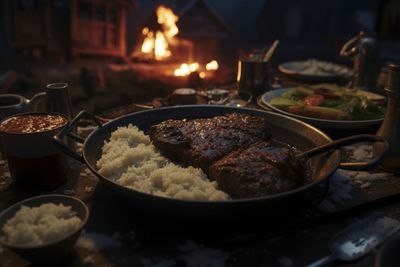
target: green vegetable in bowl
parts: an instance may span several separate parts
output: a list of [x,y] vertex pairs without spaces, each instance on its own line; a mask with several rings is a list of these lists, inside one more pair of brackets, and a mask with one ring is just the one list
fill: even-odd
[[302,86],[290,88],[279,97],[274,98],[268,103],[275,107],[295,114],[324,119],[343,120],[366,120],[383,118],[385,110],[383,107],[369,100],[364,91],[356,89],[349,89],[333,84],[316,84],[318,85],[306,86]]
[[289,99],[296,100],[302,100],[307,96],[313,94],[313,92],[310,88],[302,87],[297,87],[295,88],[289,89],[288,91],[282,94],[282,97]]
[[271,98],[270,104],[280,109],[286,109],[287,107],[297,105],[301,102],[293,100],[289,98],[281,97],[277,97],[272,99]]
[[370,101],[364,97],[347,97],[346,101],[339,105],[337,108],[346,112],[352,115],[352,120],[359,120],[378,119],[383,117],[384,113],[384,108]]

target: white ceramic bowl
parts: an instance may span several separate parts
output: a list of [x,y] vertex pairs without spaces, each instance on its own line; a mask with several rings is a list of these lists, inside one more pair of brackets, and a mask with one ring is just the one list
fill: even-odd
[[[47,264],[52,263],[66,259],[71,254],[73,247],[89,217],[89,210],[85,203],[76,198],[68,196],[56,194],[51,194],[47,195],[43,195],[26,199],[11,206],[5,210],[0,215],[0,241],[2,245],[12,250],[25,259],[36,264]],[[61,204],[65,206],[71,206],[72,210],[75,211],[77,216],[81,219],[82,223],[77,230],[51,243],[35,246],[19,246],[11,244],[5,241],[3,237],[4,237],[3,227],[7,220],[13,217],[22,205],[30,207],[36,207],[46,203]]]

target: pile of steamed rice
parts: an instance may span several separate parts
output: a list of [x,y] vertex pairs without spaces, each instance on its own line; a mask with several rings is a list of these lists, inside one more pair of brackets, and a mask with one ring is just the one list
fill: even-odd
[[120,127],[112,133],[110,140],[103,145],[101,157],[97,163],[99,173],[121,185],[127,187],[143,192],[159,196],[188,200],[226,200],[230,197],[224,192],[219,190],[215,181],[209,181],[206,175],[199,169],[191,167],[185,168],[173,163],[159,153],[152,144],[149,137],[139,130],[136,126],[128,125],[128,127]]
[[26,206],[22,206],[11,219],[7,220],[6,224],[3,226],[2,230],[4,234],[3,240],[11,245],[22,246],[35,246],[52,243],[61,239],[76,231],[81,226],[82,222],[75,212],[71,210],[71,206],[65,206],[62,204],[56,205],[52,203],[47,203],[40,206],[31,208]]

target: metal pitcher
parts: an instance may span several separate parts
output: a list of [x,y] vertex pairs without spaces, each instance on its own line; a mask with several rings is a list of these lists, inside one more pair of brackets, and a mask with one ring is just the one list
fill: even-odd
[[377,78],[379,73],[378,58],[378,43],[376,39],[371,36],[367,36],[364,32],[360,32],[359,35],[352,38],[344,44],[340,51],[340,55],[343,57],[349,57],[353,58],[354,62],[354,85],[356,86],[375,87]]
[[[381,166],[384,170],[398,174],[400,174],[400,63],[392,63],[388,65],[389,73],[387,84],[385,88],[388,98],[386,112],[384,120],[380,128],[377,133],[377,135],[385,138],[390,144],[390,150],[386,158]],[[375,155],[381,152],[383,148],[380,144],[375,144],[373,148],[373,153]]]
[[0,94],[0,121],[5,118],[12,115],[16,114],[23,113],[30,111],[37,111],[38,109],[38,104],[42,97],[40,92],[30,99],[28,99],[20,95],[14,94]]

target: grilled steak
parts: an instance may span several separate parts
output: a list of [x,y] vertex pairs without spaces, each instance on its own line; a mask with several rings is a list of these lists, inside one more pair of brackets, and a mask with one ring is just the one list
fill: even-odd
[[262,139],[269,139],[266,120],[263,118],[240,113],[233,113],[223,116],[219,116],[211,118],[188,120],[168,120],[151,127],[149,134],[154,145],[164,154],[171,159],[183,164],[201,168],[206,173],[208,173],[209,166],[215,161],[235,150],[242,147],[246,147]]
[[291,190],[299,185],[305,175],[305,164],[299,161],[294,159],[294,153],[293,149],[283,146],[278,146],[268,141],[260,141],[250,146],[234,151],[221,159],[210,166],[209,176],[216,180],[221,190],[225,191],[233,198],[244,198],[265,196]]

